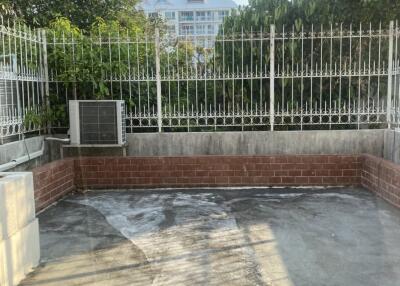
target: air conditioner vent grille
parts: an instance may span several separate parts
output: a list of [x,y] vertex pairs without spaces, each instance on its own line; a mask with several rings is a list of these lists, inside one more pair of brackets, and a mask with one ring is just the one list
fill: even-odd
[[118,144],[118,137],[117,110],[115,102],[79,102],[80,134],[80,138],[81,144]]
[[125,103],[123,102],[121,102],[121,113],[122,135],[122,141],[125,142],[126,142],[126,127],[127,129],[126,122],[126,114]]

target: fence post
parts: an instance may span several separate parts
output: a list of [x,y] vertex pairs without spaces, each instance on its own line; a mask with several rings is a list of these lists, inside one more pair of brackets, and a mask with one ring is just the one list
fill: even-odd
[[[49,80],[48,61],[47,42],[46,31],[44,28],[42,31],[42,35],[43,55],[43,67],[45,83],[45,91],[46,107],[49,108],[50,108],[50,101],[49,92],[50,94],[49,87]],[[48,128],[48,133],[50,133],[51,125],[50,121],[49,123],[48,121],[47,130]]]
[[390,130],[391,126],[391,114],[392,102],[393,82],[393,50],[394,30],[394,21],[390,21],[389,34],[389,45],[388,66],[388,77],[387,98],[387,119],[388,127]]
[[155,46],[156,66],[156,73],[157,93],[157,106],[158,126],[158,132],[161,133],[162,131],[162,105],[161,88],[161,84],[160,63],[160,37],[159,30],[157,27],[155,30]]
[[270,121],[271,131],[274,131],[275,107],[274,109],[275,103],[275,92],[274,94],[275,88],[275,25],[271,25],[270,30]]

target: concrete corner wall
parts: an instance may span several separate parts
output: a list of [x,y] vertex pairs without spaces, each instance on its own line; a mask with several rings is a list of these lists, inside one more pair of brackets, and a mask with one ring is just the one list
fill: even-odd
[[32,269],[38,265],[40,257],[39,230],[38,220],[35,217],[35,210],[33,180],[32,173],[0,173],[0,285],[5,286],[13,286],[18,284]]
[[400,165],[394,163],[384,159],[369,155],[363,155],[362,162],[363,167],[361,174],[361,185],[370,191],[374,192],[385,200],[400,209]]
[[199,155],[285,155],[294,154],[298,155],[309,154],[359,154],[366,153],[380,157],[383,157],[385,130],[359,130],[327,131],[298,131],[276,132],[221,132],[211,133],[207,132],[201,133],[154,133],[128,134],[128,156],[176,156]]
[[36,167],[40,166],[49,162],[61,159],[61,142],[50,142],[43,140],[46,138],[43,136],[34,136],[36,137],[26,138],[24,142],[24,140],[17,141],[8,143],[0,146],[0,165],[8,163],[11,161],[35,152],[40,151],[44,143],[44,152],[42,156],[21,164],[12,169],[6,171],[14,172],[17,171],[25,171],[30,170]]
[[44,136],[37,136],[35,137],[25,139],[25,143],[23,140],[19,141],[10,142],[0,146],[0,164],[8,163],[12,160],[27,155],[27,150],[31,153],[35,152],[41,149],[44,140]]
[[62,160],[57,160],[39,167],[32,170],[33,175],[35,203],[36,211],[41,211],[64,196],[75,190],[75,172],[74,159],[66,159]]
[[383,157],[387,160],[389,160],[395,163],[400,164],[400,131],[390,130],[385,130],[384,137],[384,155]]

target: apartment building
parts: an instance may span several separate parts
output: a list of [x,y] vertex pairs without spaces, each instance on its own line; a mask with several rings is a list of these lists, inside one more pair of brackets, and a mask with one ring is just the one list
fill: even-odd
[[220,27],[226,16],[230,15],[232,9],[237,7],[236,3],[232,0],[144,0],[139,6],[145,13],[149,17],[162,17],[166,22],[168,31],[170,34],[177,35],[181,37],[196,36],[196,38],[212,38],[217,35]]

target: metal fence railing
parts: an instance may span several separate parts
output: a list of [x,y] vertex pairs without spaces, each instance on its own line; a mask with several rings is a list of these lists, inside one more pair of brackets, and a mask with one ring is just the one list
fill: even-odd
[[389,128],[400,128],[400,62],[398,58],[397,50],[398,44],[398,38],[397,35],[394,44],[396,52],[394,64],[393,68],[393,72],[391,76],[392,79],[390,85],[392,88],[388,90],[388,98],[389,96],[392,104],[388,105],[392,107],[388,111],[389,124]]
[[[0,29],[0,143],[3,143],[4,139],[11,137],[21,138],[22,134],[30,132],[36,132],[40,131],[42,127],[39,120],[35,120],[45,104],[48,93],[46,93],[48,82],[46,78],[46,61],[44,33],[39,30],[32,30],[20,24],[12,23],[13,24],[1,22]],[[29,123],[25,118],[33,118]]]
[[[0,32],[0,56],[4,59],[0,71],[0,97],[2,137],[18,134],[24,117],[28,110],[40,110],[48,95],[56,99],[57,104],[66,108],[69,99],[124,99],[127,104],[127,132],[165,131],[248,130],[339,129],[375,128],[400,125],[399,106],[399,27],[393,22],[387,27],[332,25],[328,27],[271,27],[267,30],[251,30],[233,34],[223,30],[217,36],[209,37],[190,35],[179,37],[158,34],[141,36],[119,33],[103,35],[33,31],[21,26],[2,25]],[[15,73],[10,75],[11,68]]]

